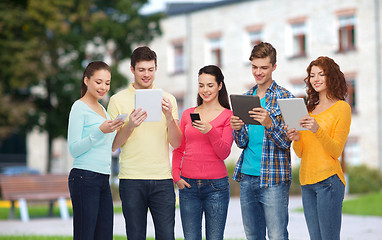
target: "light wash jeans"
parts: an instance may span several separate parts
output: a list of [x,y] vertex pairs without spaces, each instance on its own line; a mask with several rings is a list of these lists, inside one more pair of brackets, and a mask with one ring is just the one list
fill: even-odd
[[342,205],[344,197],[345,186],[336,174],[332,176],[316,184],[304,185],[301,187],[304,213],[307,224],[310,237],[311,240],[339,240],[340,238],[341,221],[342,213]]
[[266,229],[268,232],[268,236],[269,240],[288,240],[288,235],[287,227],[288,223],[288,213],[289,195],[290,181],[281,184],[277,186],[266,188],[260,188],[260,177],[247,175],[242,173],[240,183],[240,198],[242,217],[245,233],[248,240],[266,240]]
[[228,177],[217,179],[192,179],[183,177],[183,179],[191,185],[191,189],[186,187],[179,191],[180,208],[183,231],[185,240],[202,240],[202,216],[204,211],[206,224],[206,240],[223,240],[228,208],[230,195]]

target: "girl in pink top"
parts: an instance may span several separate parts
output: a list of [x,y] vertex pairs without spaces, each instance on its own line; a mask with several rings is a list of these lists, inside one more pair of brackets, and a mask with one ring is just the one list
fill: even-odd
[[[185,240],[190,239],[202,239],[202,216],[204,211],[206,224],[206,239],[223,239],[229,201],[229,186],[227,172],[224,161],[229,156],[233,140],[232,129],[230,125],[230,119],[232,112],[229,105],[228,96],[224,82],[224,77],[219,67],[212,65],[203,67],[199,71],[198,78],[199,82],[197,106],[186,110],[182,116],[180,126],[183,134],[181,146],[173,151],[172,168],[174,181],[179,189],[180,209],[184,236]],[[201,120],[191,121],[190,113],[199,113]]]

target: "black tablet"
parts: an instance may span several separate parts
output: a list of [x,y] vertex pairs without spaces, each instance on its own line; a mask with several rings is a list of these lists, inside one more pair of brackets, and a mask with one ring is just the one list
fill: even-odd
[[258,96],[256,95],[241,95],[231,94],[230,96],[232,111],[233,109],[233,114],[234,116],[238,116],[245,124],[260,125],[260,123],[252,118],[250,117],[248,112],[254,108],[261,107],[260,100]]

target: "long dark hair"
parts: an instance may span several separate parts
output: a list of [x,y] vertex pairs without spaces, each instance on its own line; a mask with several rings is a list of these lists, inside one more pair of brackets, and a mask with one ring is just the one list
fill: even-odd
[[322,69],[326,77],[327,95],[328,98],[334,100],[338,99],[339,100],[345,100],[347,93],[347,85],[344,74],[340,69],[339,65],[332,59],[325,56],[321,56],[315,60],[310,63],[306,70],[307,72],[307,76],[304,80],[306,84],[307,100],[307,108],[309,112],[313,111],[319,102],[319,94],[315,91],[310,82],[310,75],[312,67],[316,66]]
[[101,70],[106,70],[110,72],[111,74],[111,69],[109,65],[108,66],[105,62],[99,61],[96,61],[89,63],[84,72],[82,79],[81,93],[81,97],[82,97],[86,94],[87,90],[87,87],[84,80],[86,76],[89,79],[93,76],[96,71]]
[[[214,76],[216,81],[218,85],[222,84],[222,88],[219,91],[218,96],[218,100],[220,104],[221,105],[225,108],[230,109],[230,103],[229,105],[228,95],[224,81],[224,76],[220,68],[214,65],[207,65],[209,66],[202,67],[199,71],[198,76],[199,76],[203,74],[208,74]],[[203,103],[203,99],[201,98],[199,94],[198,93],[197,100],[197,105],[199,106]]]

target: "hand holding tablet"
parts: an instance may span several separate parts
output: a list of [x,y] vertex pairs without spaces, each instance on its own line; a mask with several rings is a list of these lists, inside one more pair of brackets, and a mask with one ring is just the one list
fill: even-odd
[[277,101],[279,106],[286,125],[288,125],[288,130],[294,128],[298,131],[309,130],[300,126],[299,121],[303,119],[306,115],[309,115],[303,98],[289,98],[287,99],[278,99]]
[[255,108],[261,107],[260,100],[258,96],[256,95],[241,95],[231,94],[230,96],[232,109],[233,111],[233,115],[239,117],[245,124],[260,125],[260,123],[249,116],[249,111],[252,111],[254,107]]
[[162,120],[162,90],[160,89],[136,89],[135,92],[135,109],[139,109],[140,108],[145,111],[147,112],[147,117],[144,122],[158,122]]

